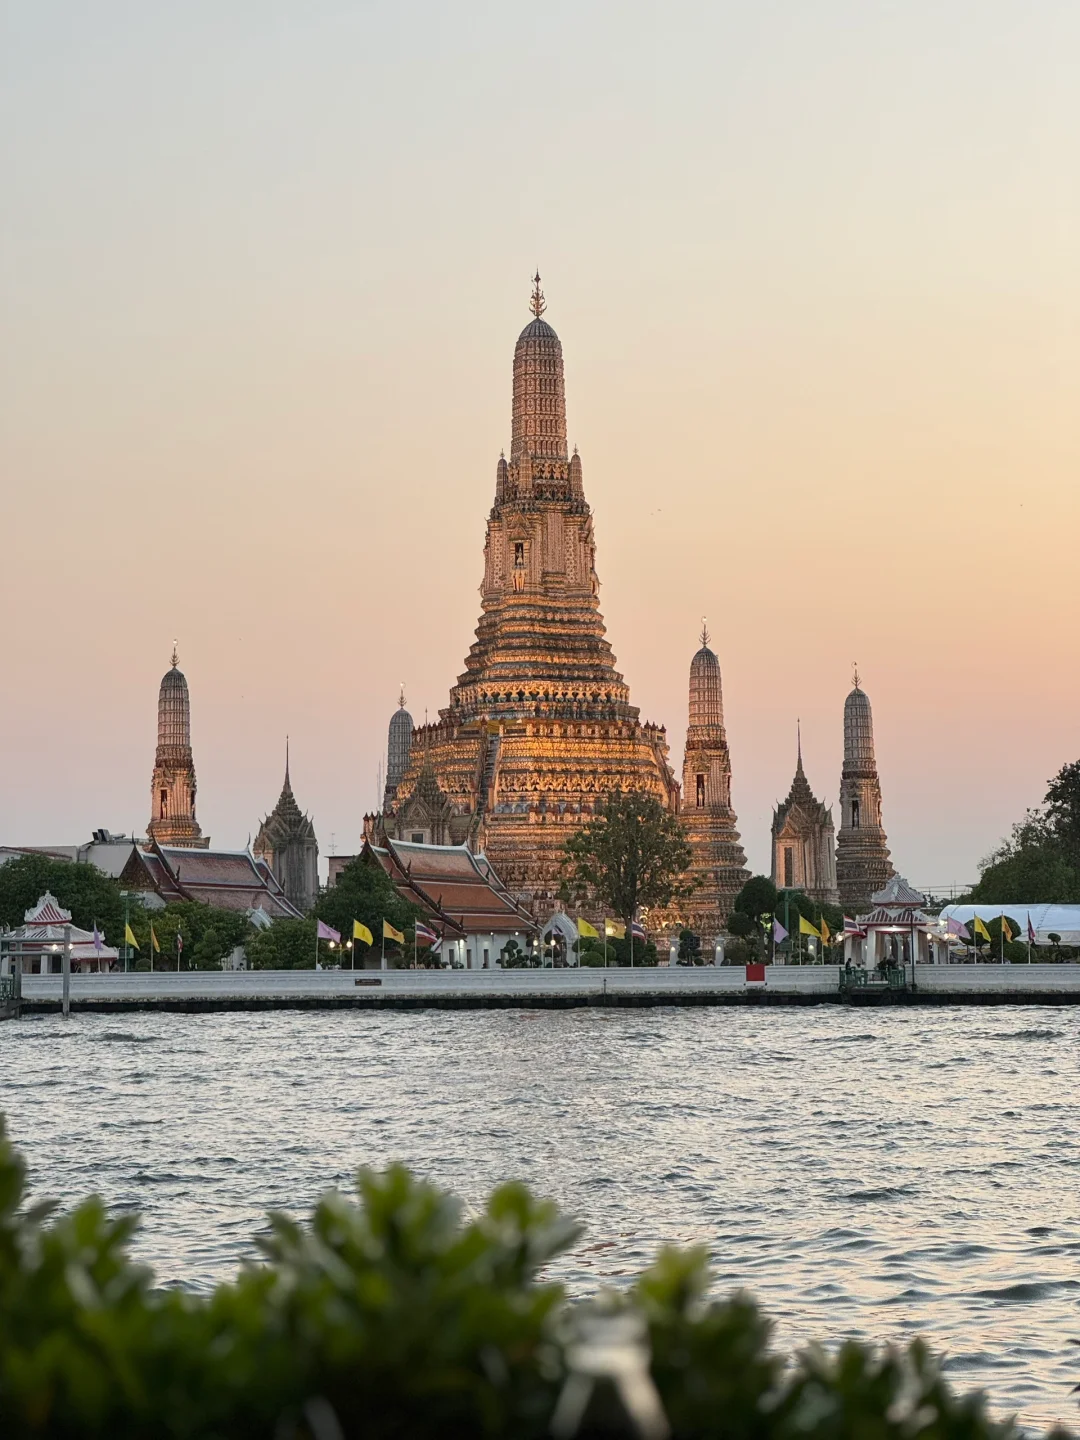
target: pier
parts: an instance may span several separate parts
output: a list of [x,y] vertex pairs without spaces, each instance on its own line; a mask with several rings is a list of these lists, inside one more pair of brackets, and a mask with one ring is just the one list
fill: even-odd
[[[839,966],[764,967],[764,980],[749,980],[743,967],[469,970],[178,972],[73,975],[70,980],[70,1008],[73,1014],[143,1011],[206,1012],[279,1010],[390,1010],[692,1006],[919,1005],[1080,1004],[1080,964],[916,966],[913,986],[909,970],[903,987],[841,991]],[[22,1014],[61,1013],[64,1003],[64,976],[28,975],[22,978]]]

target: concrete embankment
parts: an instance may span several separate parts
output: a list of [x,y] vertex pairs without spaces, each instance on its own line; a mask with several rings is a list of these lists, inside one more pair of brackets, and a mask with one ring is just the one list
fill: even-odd
[[[883,1005],[1080,1004],[1080,965],[919,966],[914,991],[867,989],[841,995],[838,967],[766,967],[764,984],[748,982],[742,967],[652,969],[334,972],[327,971],[169,972],[74,976],[71,982],[72,1011],[108,1013],[155,1010],[191,1013],[283,1009],[464,1009],[689,1006],[791,1006],[823,1004]],[[50,1013],[61,1009],[61,976],[26,976],[23,980],[23,1014]]]

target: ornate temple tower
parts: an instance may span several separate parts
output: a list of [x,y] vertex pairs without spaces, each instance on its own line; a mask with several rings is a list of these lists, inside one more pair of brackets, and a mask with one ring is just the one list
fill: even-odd
[[883,888],[894,873],[882,823],[881,791],[876,766],[871,705],[861,686],[856,669],[853,688],[846,700],[844,710],[844,756],[840,792],[841,824],[837,842],[836,869],[840,903],[849,914],[868,909],[872,895]]
[[190,740],[190,699],[185,675],[178,669],[178,654],[174,643],[171,666],[162,679],[159,690],[157,747],[151,786],[151,817],[148,826],[148,837],[163,845],[207,848],[210,837],[203,838],[195,813],[196,779]]
[[691,896],[679,905],[686,924],[708,942],[721,932],[737,895],[749,877],[734,810],[731,804],[731,763],[724,725],[721,674],[718,658],[709,646],[709,632],[703,623],[700,648],[691,661],[689,683],[689,717],[683,768],[681,820],[694,856],[689,877],[696,885]]
[[800,733],[797,745],[797,768],[787,799],[774,809],[772,825],[772,881],[779,889],[798,889],[818,902],[835,905],[838,901],[834,824],[831,811],[814,796],[803,769]]
[[285,776],[282,792],[274,809],[262,822],[253,849],[253,855],[269,864],[285,892],[286,898],[304,914],[308,914],[318,900],[318,846],[313,824],[309,816],[301,812],[291,787],[288,744],[287,740]]
[[542,318],[546,303],[536,275],[531,305],[533,317],[519,336],[514,352],[511,448],[497,464],[494,502],[487,521],[480,621],[462,673],[436,723],[415,730],[407,769],[383,817],[370,817],[369,830],[381,823],[392,837],[410,839],[406,811],[425,768],[425,812],[440,804],[431,783],[449,808],[448,839],[484,849],[507,886],[539,910],[549,910],[557,896],[564,842],[612,789],[649,791],[674,811],[679,791],[668,764],[665,730],[641,722],[608,643],[599,607],[592,513],[584,496],[581,457],[568,451],[562,346],[555,330]]
[[405,692],[402,684],[399,699],[399,705],[389,722],[386,781],[384,796],[384,810],[389,809],[396,796],[398,787],[409,766],[414,725],[412,718],[406,707]]

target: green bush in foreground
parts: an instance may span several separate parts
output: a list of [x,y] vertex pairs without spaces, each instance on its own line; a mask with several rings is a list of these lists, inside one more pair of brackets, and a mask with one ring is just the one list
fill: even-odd
[[[268,1440],[333,1440],[337,1437],[540,1437],[548,1435],[585,1320],[605,1307],[639,1312],[647,1328],[653,1381],[675,1436],[779,1440],[1012,1440],[1016,1428],[988,1420],[980,1398],[954,1396],[921,1344],[882,1353],[848,1342],[834,1356],[811,1348],[789,1370],[769,1347],[769,1325],[746,1296],[707,1303],[703,1254],[666,1250],[626,1296],[569,1306],[559,1285],[537,1280],[538,1270],[575,1240],[578,1228],[516,1184],[499,1187],[482,1214],[465,1223],[456,1201],[398,1167],[382,1175],[360,1172],[357,1203],[332,1194],[319,1203],[308,1227],[275,1215],[262,1266],[251,1266],[207,1297],[153,1289],[148,1272],[126,1258],[133,1221],[110,1218],[95,1198],[63,1217],[23,1207],[24,1168],[0,1129],[0,1434],[4,1437],[264,1437]],[[597,1429],[598,1393],[578,1434],[632,1433]]]

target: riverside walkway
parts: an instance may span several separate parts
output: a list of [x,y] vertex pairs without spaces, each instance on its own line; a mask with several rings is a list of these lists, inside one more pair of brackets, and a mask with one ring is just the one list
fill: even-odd
[[[111,1013],[139,1010],[191,1012],[286,1009],[462,1009],[681,1006],[852,1004],[856,1005],[1080,1003],[1080,964],[1018,965],[918,966],[915,987],[891,991],[840,993],[839,966],[764,967],[764,981],[749,980],[743,967],[469,970],[174,972],[75,975],[70,979],[72,1011]],[[26,975],[22,983],[23,1015],[61,1010],[62,977]]]

